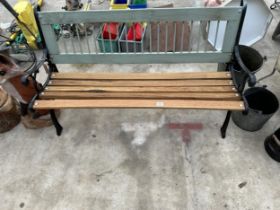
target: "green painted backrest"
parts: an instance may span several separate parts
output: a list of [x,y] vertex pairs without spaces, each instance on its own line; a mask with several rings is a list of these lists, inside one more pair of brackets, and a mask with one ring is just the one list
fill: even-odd
[[[39,12],[39,20],[49,53],[53,62],[59,64],[122,64],[161,63],[225,63],[230,61],[232,54],[241,19],[242,7],[225,7],[221,8],[182,8],[127,10],[87,11],[79,11],[67,12],[63,11],[55,12]],[[132,23],[140,22],[145,29],[143,33],[143,40],[137,42],[127,41],[125,35]],[[102,39],[102,28],[105,23],[111,23],[113,22],[119,23],[119,28],[117,28],[118,37],[114,40]]]

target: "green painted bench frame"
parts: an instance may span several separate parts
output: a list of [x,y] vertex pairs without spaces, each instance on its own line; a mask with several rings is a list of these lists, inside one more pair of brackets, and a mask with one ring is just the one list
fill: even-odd
[[[209,8],[181,8],[161,9],[127,10],[93,11],[79,11],[67,12],[63,11],[55,12],[39,12],[39,21],[49,54],[52,62],[58,64],[129,64],[174,63],[226,63],[230,61],[237,36],[242,16],[243,7],[237,7]],[[60,52],[59,47],[56,41],[56,36],[52,27],[53,24],[72,24],[89,23],[120,22],[124,23],[135,22],[157,22],[159,21],[227,21],[222,49],[219,51],[204,51],[164,52],[119,53],[70,53]]]

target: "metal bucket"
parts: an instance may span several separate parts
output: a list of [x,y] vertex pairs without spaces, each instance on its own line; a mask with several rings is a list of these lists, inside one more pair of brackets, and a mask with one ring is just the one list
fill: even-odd
[[234,72],[237,86],[240,91],[243,91],[246,83],[249,77],[248,72],[254,75],[254,74],[260,70],[263,65],[263,58],[260,53],[256,50],[250,47],[242,45],[239,45],[235,47],[235,51],[234,52],[236,63],[232,66],[231,67]]
[[264,146],[266,151],[270,157],[276,161],[280,162],[280,127],[275,133],[266,138],[265,143],[264,141]]
[[251,131],[251,132],[260,130],[264,125],[273,115],[278,109],[279,107],[279,103],[277,97],[270,91],[262,87],[253,87],[255,88],[250,88],[244,92],[244,99],[245,101],[248,105],[248,109],[246,112],[234,111],[232,113],[232,119],[235,124],[240,128],[247,131]]

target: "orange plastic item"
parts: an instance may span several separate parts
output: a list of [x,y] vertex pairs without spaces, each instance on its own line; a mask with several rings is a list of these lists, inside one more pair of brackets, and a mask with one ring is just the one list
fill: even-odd
[[103,28],[102,35],[103,39],[111,39],[113,40],[117,38],[119,30],[118,31],[119,25],[119,23],[115,23],[115,22],[113,23],[106,24],[108,23],[106,23]]

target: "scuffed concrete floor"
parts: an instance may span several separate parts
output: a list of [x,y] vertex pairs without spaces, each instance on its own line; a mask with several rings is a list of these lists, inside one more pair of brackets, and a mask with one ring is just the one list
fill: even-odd
[[[0,135],[0,209],[6,210],[23,209],[34,210],[53,209],[64,210],[89,209],[99,210],[108,209],[189,209],[202,210],[207,209],[278,210],[280,205],[280,165],[268,157],[263,148],[264,139],[279,127],[280,115],[279,110],[260,132],[251,133],[242,131],[231,122],[226,139],[220,139],[219,130],[225,116],[225,111],[165,110],[96,110],[71,110],[63,111],[60,120],[65,129],[61,137],[56,137],[53,127],[37,130],[27,130],[21,124],[10,132]],[[106,70],[133,70],[142,71],[201,70],[214,69],[213,65],[190,64],[188,65],[106,66],[102,65],[86,66],[86,70],[92,69],[101,71]],[[253,46],[269,58],[258,76],[264,75],[272,70],[279,50],[279,44],[271,40],[271,36],[276,23],[274,19],[265,40]],[[280,76],[278,72],[272,77],[262,82],[280,98],[280,91],[279,86]],[[76,69],[80,66],[69,65],[65,66],[60,65],[60,70]],[[190,137],[181,129],[190,126],[197,129],[190,129]],[[46,6],[51,5],[49,0]],[[58,3],[56,7],[61,8]]]

